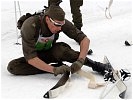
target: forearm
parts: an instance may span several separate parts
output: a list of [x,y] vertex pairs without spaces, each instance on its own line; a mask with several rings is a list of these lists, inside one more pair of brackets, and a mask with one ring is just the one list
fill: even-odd
[[28,59],[28,63],[37,68],[41,70],[53,73],[53,67],[47,64],[43,61],[37,57],[33,58],[29,60]]
[[79,58],[81,58],[85,59],[88,52],[90,41],[86,36],[81,42],[80,45],[80,51]]
[[90,40],[86,37],[80,42],[80,53],[78,59],[76,61],[72,63],[71,68],[71,72],[72,74],[80,70],[81,68],[84,64],[85,59],[88,51],[89,47]]

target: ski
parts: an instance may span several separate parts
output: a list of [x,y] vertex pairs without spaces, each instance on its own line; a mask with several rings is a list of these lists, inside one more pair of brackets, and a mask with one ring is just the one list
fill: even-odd
[[45,93],[43,97],[46,98],[53,98],[57,97],[60,93],[60,91],[61,93],[68,84],[69,82],[69,77],[70,73],[67,73],[63,74],[63,75],[60,79],[55,86]]
[[[57,97],[60,93],[64,91],[65,87],[67,87],[70,82],[71,74],[72,73],[65,73],[57,83],[55,86],[45,93],[43,97],[46,98],[53,98]],[[75,73],[90,80],[88,84],[88,88],[94,89],[105,86],[105,83],[97,83],[95,79],[95,78],[92,73],[81,70],[80,70],[77,72]]]
[[[88,86],[88,88],[95,89],[99,87],[105,86],[105,88],[100,96],[101,99],[105,97],[106,97],[113,88],[116,87],[118,88],[120,94],[119,95],[120,98],[124,98],[125,97],[125,93],[127,89],[126,85],[123,82],[126,78],[130,77],[130,73],[129,72],[124,70],[125,69],[122,69],[118,72],[120,72],[119,76],[113,68],[107,57],[105,55],[104,59],[104,63],[109,64],[111,66],[112,70],[110,70],[106,71],[106,74],[104,76],[104,80],[106,81],[106,85],[105,83],[97,83],[94,76],[89,72],[86,72],[82,70],[80,70],[76,73],[79,75],[85,77],[90,80]],[[64,91],[64,90],[68,85],[70,82],[71,73],[65,73],[60,79],[55,86],[45,93],[43,97],[46,98],[53,98],[57,97],[60,93]],[[112,83],[114,83],[112,87],[105,93],[105,89],[106,89],[108,84],[111,80]]]
[[[112,90],[114,87],[117,87],[119,91],[119,98],[125,99],[123,98],[125,98],[125,94],[127,89],[127,87],[124,83],[123,81],[127,78],[131,77],[130,73],[125,71],[124,69],[123,71],[123,69],[119,71],[120,74],[118,75],[118,70],[116,73],[116,69],[115,71],[108,59],[106,55],[104,58],[104,61],[105,63],[110,65],[112,69],[111,71],[107,71],[105,75],[104,76],[105,81],[107,81],[107,83],[101,95],[100,94],[100,98],[102,98],[102,99],[106,97]],[[106,90],[107,86],[111,80],[112,83],[114,83],[112,87],[105,93],[105,88]]]

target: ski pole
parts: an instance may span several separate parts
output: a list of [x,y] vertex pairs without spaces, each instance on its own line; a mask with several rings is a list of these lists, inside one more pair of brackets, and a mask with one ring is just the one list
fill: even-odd
[[15,17],[16,29],[17,41],[15,44],[17,45],[21,45],[22,44],[18,43],[18,35],[17,22],[17,14],[16,5],[16,1],[14,1],[15,14]]
[[[112,19],[112,17],[110,13],[110,8],[113,2],[113,0],[110,0],[109,3],[108,7],[106,7],[105,11],[105,15],[107,19]],[[110,16],[107,16],[107,12],[108,10],[108,15]]]

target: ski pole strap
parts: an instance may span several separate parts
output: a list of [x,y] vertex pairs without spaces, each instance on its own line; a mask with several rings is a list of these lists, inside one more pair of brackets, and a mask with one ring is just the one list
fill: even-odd
[[95,80],[95,78],[92,73],[83,71],[84,70],[80,70],[76,73],[79,75],[85,77],[90,80],[88,86],[88,88],[95,89],[99,87],[105,86],[105,83],[97,83]]

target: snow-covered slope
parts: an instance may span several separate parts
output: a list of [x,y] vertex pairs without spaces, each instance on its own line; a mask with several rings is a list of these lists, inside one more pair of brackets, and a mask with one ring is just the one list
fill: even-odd
[[[87,56],[93,60],[102,61],[105,54],[109,59],[115,69],[127,69],[132,72],[132,47],[127,47],[123,44],[125,40],[132,41],[132,23],[131,25],[132,19],[132,0],[114,0],[110,10],[111,10],[112,19],[106,19],[104,12],[105,8],[108,4],[109,0],[84,0],[84,4],[81,8],[83,19],[83,26],[82,31],[90,38],[91,42],[90,47],[93,51],[93,55]],[[8,62],[16,58],[23,56],[22,49],[21,45],[14,45],[17,41],[15,18],[14,3],[13,1],[2,1],[1,4],[1,95],[2,99],[41,99],[46,92],[52,87],[54,86],[61,76],[54,77],[54,75],[50,74],[46,74],[26,76],[15,76],[8,73],[7,68]],[[82,99],[98,99],[103,89],[104,88],[92,89],[87,89],[88,80],[75,74],[72,75],[71,84],[65,91],[61,93],[57,99],[71,99],[75,98]],[[22,14],[29,12],[34,13],[34,12],[42,9],[44,5],[47,5],[47,0],[41,1],[19,1],[20,5]],[[64,41],[68,43],[74,50],[79,50],[78,44],[72,40],[68,38],[62,33],[61,33],[59,41]],[[66,19],[72,20],[69,4],[69,0],[63,0],[61,6],[66,13]],[[132,98],[132,80],[124,82],[127,86],[127,91],[126,96],[127,100]],[[86,66],[83,66],[83,70],[90,71],[95,75],[98,82],[103,82],[103,76],[99,75]],[[18,42],[21,43],[21,39],[19,39]],[[18,15],[19,18],[19,12]]]

